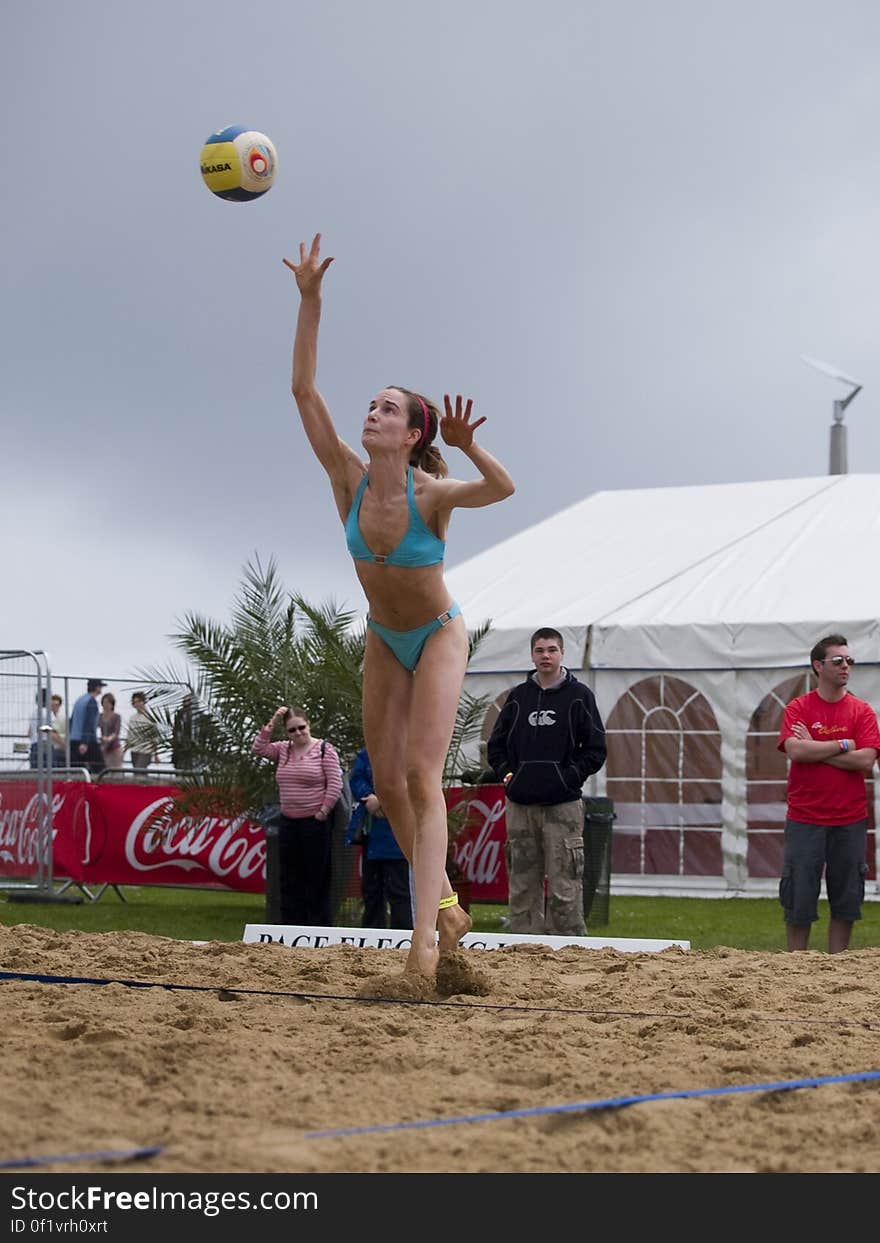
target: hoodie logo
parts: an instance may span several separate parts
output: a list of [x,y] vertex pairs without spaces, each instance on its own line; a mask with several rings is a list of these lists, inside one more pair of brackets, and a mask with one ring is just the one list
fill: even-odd
[[534,711],[529,714],[528,723],[533,726],[548,725],[550,726],[555,725],[555,710],[542,710],[540,711]]

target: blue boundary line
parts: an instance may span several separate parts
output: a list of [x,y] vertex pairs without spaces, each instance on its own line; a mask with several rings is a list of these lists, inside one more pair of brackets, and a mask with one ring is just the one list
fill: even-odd
[[[304,1138],[313,1139],[398,1131],[608,1109],[661,1100],[682,1099],[760,1091],[784,1091],[829,1084],[880,1080],[879,1070],[843,1075],[760,1084],[685,1090],[674,1092],[629,1096],[501,1112],[399,1123],[332,1129],[304,1133]],[[226,985],[197,986],[159,982],[0,971],[0,980],[18,980],[28,982],[99,985],[119,984],[126,987],[151,988],[180,991],[225,992],[267,996],[287,996],[315,999],[397,1003],[399,999],[353,997],[346,995],[300,993],[278,990],[255,990]],[[154,1155],[163,1149],[156,1147],[119,1152],[97,1153],[41,1158],[24,1158],[16,1162],[0,1162],[0,1169],[86,1159],[136,1159]],[[558,1008],[491,1005],[484,1003],[417,1002],[401,999],[403,1004],[448,1005],[471,1009],[502,1009],[562,1012]],[[692,1018],[691,1014],[588,1010],[564,1010],[573,1013],[616,1015],[627,1017]],[[762,1021],[821,1023],[831,1026],[841,1020],[769,1018]]]
[[164,1151],[164,1145],[144,1147],[121,1150],[113,1150],[42,1156],[28,1156],[16,1159],[0,1161],[0,1170],[31,1167],[70,1162],[92,1160],[113,1161],[146,1159]]
[[843,1075],[783,1081],[770,1083],[684,1090],[642,1095],[625,1096],[598,1100],[454,1117],[306,1132],[303,1138],[314,1139],[392,1132],[462,1124],[467,1124],[619,1108],[654,1101],[686,1099],[761,1091],[784,1091],[837,1083],[847,1083],[870,1080],[880,1080],[880,1070]]

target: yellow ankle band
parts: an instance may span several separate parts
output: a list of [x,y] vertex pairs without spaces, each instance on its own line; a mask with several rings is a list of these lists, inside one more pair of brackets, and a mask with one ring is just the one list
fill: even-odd
[[454,893],[448,897],[441,899],[439,903],[439,910],[446,909],[458,905],[459,901],[458,893]]

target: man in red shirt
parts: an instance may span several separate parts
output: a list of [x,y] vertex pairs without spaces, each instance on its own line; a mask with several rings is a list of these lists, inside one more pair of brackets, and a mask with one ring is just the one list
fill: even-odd
[[828,952],[843,952],[849,945],[853,921],[860,919],[866,869],[867,806],[865,780],[880,753],[880,732],[874,710],[846,690],[853,664],[845,636],[834,634],[821,638],[810,653],[811,667],[819,680],[816,689],[791,701],[785,710],[778,746],[790,758],[783,867],[778,896],[783,907],[789,951],[807,949],[811,924],[818,919],[818,902],[823,866],[830,909]]

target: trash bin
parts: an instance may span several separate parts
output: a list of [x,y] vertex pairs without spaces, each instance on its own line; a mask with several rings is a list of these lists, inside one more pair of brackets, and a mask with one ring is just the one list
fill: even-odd
[[605,797],[583,797],[584,813],[584,867],[583,890],[584,916],[588,931],[593,927],[608,924],[610,916],[610,891],[612,831],[613,822],[615,818],[613,800]]

